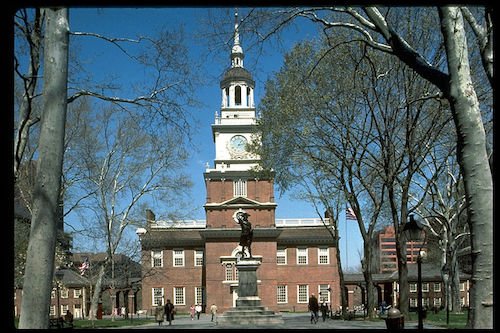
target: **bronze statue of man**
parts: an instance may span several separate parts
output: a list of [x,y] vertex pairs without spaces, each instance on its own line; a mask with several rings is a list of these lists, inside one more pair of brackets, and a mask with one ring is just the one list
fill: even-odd
[[247,247],[250,258],[252,257],[251,249],[251,245],[253,237],[253,231],[251,223],[248,220],[249,214],[242,210],[235,213],[235,221],[240,225],[241,229],[240,241],[239,245],[243,247],[241,252],[243,258],[245,255],[245,249]]

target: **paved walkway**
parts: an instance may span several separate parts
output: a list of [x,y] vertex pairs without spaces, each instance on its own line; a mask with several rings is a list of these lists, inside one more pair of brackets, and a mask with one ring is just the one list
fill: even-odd
[[[160,327],[157,323],[152,323],[140,326],[120,327],[122,329],[213,329],[234,329],[238,328],[253,329],[327,329],[386,329],[385,321],[381,319],[372,321],[359,319],[349,321],[328,319],[324,322],[320,319],[317,324],[311,324],[308,313],[283,313],[284,324],[274,325],[261,325],[257,326],[239,325],[217,325],[217,323],[211,321],[211,315],[202,314],[199,320],[195,319],[193,320],[188,316],[181,315],[176,317],[171,326],[168,325],[168,322],[164,322]],[[405,324],[405,329],[417,329],[417,322],[409,322]],[[429,325],[424,323],[424,329],[436,329],[441,327]]]

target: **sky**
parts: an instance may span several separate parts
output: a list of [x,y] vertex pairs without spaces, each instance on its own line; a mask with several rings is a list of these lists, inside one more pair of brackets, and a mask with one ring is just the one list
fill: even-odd
[[[73,32],[91,32],[117,38],[135,38],[140,35],[151,36],[162,27],[183,27],[186,35],[186,44],[189,48],[189,55],[194,59],[203,61],[197,70],[207,80],[197,87],[195,97],[202,102],[202,106],[189,110],[197,129],[193,138],[193,146],[198,149],[192,149],[190,159],[186,166],[194,184],[191,196],[194,208],[192,219],[206,219],[203,207],[205,203],[205,186],[203,175],[207,161],[212,167],[215,154],[215,148],[212,138],[211,125],[214,121],[214,113],[220,110],[221,95],[219,86],[221,74],[230,66],[230,47],[223,51],[207,54],[207,44],[194,37],[204,28],[208,12],[220,14],[226,18],[228,24],[234,25],[234,10],[229,8],[72,8],[70,11],[70,27]],[[105,80],[111,77],[121,82],[124,87],[141,73],[141,69],[135,66],[117,48],[95,38],[81,36],[74,37],[78,58],[83,60],[83,65],[96,79]],[[260,54],[250,47],[245,47],[245,35],[241,33],[240,38],[245,56],[245,66],[252,74],[256,83],[255,92],[255,102],[258,110],[260,100],[264,94],[264,84],[271,75],[279,70],[283,63],[283,53],[277,48],[270,46],[265,48]],[[355,221],[345,221],[345,216],[341,216],[339,223],[341,242],[342,264],[345,269],[358,267],[362,241]],[[312,205],[292,198],[292,193],[286,193],[280,197],[276,187],[276,218],[318,218],[316,211]],[[289,49],[298,41],[317,36],[316,27],[305,24],[285,34],[283,40],[283,49]],[[243,17],[248,8],[239,9],[239,18]]]

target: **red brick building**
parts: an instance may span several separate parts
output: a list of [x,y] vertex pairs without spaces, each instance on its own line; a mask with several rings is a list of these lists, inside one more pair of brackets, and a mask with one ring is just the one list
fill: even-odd
[[340,304],[338,271],[335,254],[337,245],[326,228],[331,228],[327,219],[275,220],[276,205],[272,175],[265,176],[253,170],[258,167],[259,157],[247,151],[247,145],[254,140],[257,120],[254,102],[254,82],[251,75],[243,66],[244,54],[239,41],[238,22],[235,26],[234,44],[231,53],[231,67],[225,72],[220,84],[222,100],[220,113],[216,114],[212,128],[215,151],[214,167],[206,169],[204,176],[206,184],[206,221],[184,221],[176,223],[156,220],[152,211],[147,212],[148,227],[139,230],[143,258],[142,307],[148,311],[170,299],[179,311],[187,312],[192,304],[201,304],[205,309],[215,302],[221,312],[235,306],[238,290],[238,273],[235,267],[239,250],[240,226],[233,220],[233,214],[241,209],[247,212],[254,231],[251,249],[253,257],[261,258],[262,263],[257,271],[258,293],[263,305],[274,311],[307,311],[308,297],[313,293],[335,307]]
[[[393,226],[388,226],[378,233],[379,267],[380,273],[390,273],[398,270],[397,265],[396,240],[395,231]],[[407,261],[409,264],[416,263],[419,251],[421,250],[425,251],[427,249],[422,246],[423,241],[409,241],[406,243],[407,249]]]

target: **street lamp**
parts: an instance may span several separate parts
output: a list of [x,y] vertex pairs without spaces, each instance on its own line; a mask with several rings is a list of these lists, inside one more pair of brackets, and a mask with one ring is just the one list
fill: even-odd
[[423,257],[425,257],[425,254],[422,250],[425,240],[426,234],[423,226],[418,221],[414,219],[414,215],[410,213],[409,218],[409,222],[405,223],[403,230],[403,234],[407,241],[412,241],[417,242],[422,241],[418,252],[417,259],[417,268],[418,272],[417,281],[417,300],[418,322],[418,329],[421,330],[423,329],[423,321],[422,292],[422,285],[421,266]]
[[55,273],[56,280],[57,304],[57,321],[58,319],[58,322],[61,317],[60,298],[60,285],[62,282],[64,276],[64,272],[62,270],[58,269]]

